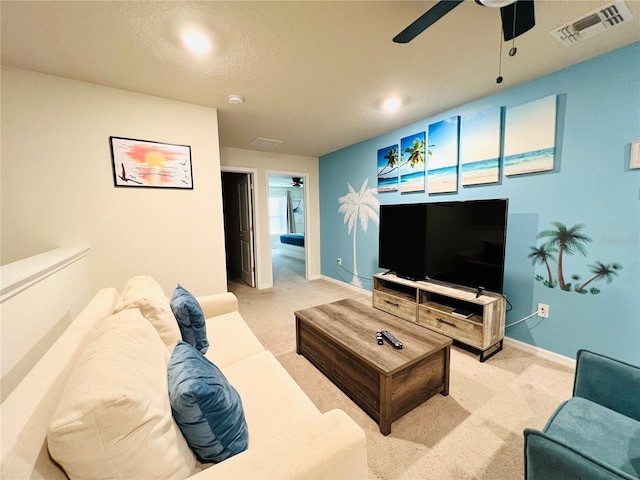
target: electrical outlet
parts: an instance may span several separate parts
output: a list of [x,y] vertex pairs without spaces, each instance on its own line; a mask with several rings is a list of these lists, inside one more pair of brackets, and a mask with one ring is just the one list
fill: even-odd
[[540,303],[538,305],[538,311],[537,313],[539,317],[544,318],[548,318],[549,314],[549,305]]
[[337,265],[342,266],[342,260],[341,258],[337,258]]

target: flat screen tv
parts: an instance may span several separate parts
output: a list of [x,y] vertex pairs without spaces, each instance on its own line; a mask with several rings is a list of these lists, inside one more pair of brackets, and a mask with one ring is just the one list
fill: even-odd
[[504,265],[508,204],[508,199],[481,200],[385,205],[380,206],[379,248],[378,267],[394,272],[401,277],[417,280],[437,280],[474,288],[480,287],[497,292],[503,292]]

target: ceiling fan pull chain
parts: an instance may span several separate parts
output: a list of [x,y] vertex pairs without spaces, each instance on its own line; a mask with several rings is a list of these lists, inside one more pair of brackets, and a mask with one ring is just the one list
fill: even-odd
[[502,47],[503,39],[502,41],[503,30],[501,26],[500,30],[500,34],[499,55],[499,67],[498,76],[496,79],[496,83],[500,84],[503,80],[503,78],[501,75],[502,52]]
[[517,48],[515,46],[516,27],[517,21],[517,14],[518,6],[517,1],[514,5],[513,21],[512,38],[512,47],[509,51],[509,56],[513,57],[514,56],[515,56],[517,52]]

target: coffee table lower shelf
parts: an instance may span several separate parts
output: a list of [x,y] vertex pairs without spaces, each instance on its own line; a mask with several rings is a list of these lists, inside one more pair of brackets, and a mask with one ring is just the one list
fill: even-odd
[[296,326],[297,352],[306,358],[372,418],[379,424],[380,432],[384,435],[390,434],[392,423],[437,393],[448,395],[449,385],[450,342],[431,354],[393,371],[384,371],[354,354],[349,348],[310,323],[296,315]]

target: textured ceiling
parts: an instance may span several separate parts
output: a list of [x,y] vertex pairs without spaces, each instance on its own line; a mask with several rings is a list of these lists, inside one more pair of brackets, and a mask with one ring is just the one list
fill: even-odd
[[[217,108],[221,145],[248,149],[256,136],[284,141],[273,152],[318,156],[401,127],[634,42],[640,40],[640,0],[625,0],[634,20],[567,48],[550,35],[550,30],[610,2],[583,0],[564,1],[535,0],[537,27],[516,39],[517,56],[507,56],[511,43],[504,44],[502,66],[503,84],[497,85],[500,29],[499,10],[479,6],[468,0],[407,45],[394,44],[391,39],[436,2],[364,1],[319,1],[309,2],[245,1],[239,2],[14,1],[1,3],[1,61],[6,65]],[[214,41],[214,51],[202,59],[185,53],[177,38],[180,29],[191,24],[207,30]],[[407,105],[392,116],[379,109],[383,98],[390,94],[402,95]],[[244,105],[229,105],[228,94],[240,94],[246,98]]]

